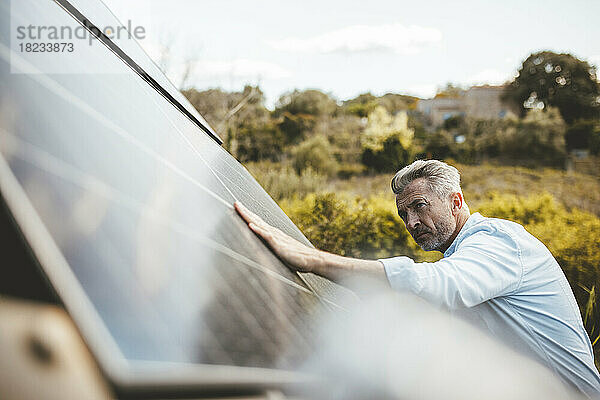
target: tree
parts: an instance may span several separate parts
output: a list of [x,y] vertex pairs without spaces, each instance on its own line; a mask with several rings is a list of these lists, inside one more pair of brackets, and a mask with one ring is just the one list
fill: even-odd
[[286,144],[296,144],[305,139],[306,133],[311,131],[315,128],[316,121],[314,116],[309,114],[292,114],[286,111],[282,115],[278,123],[278,127],[281,131],[283,133]]
[[278,116],[286,112],[296,115],[299,114],[306,114],[314,116],[329,115],[333,114],[337,109],[337,104],[335,100],[328,95],[318,90],[311,89],[303,91],[295,90],[293,92],[289,92],[281,96],[276,104],[275,115]]
[[391,113],[395,113],[399,111],[415,110],[418,101],[417,97],[392,93],[388,93],[378,98],[379,104],[383,106],[387,111]]
[[378,105],[383,107],[390,113],[394,114],[401,111],[415,110],[418,99],[417,97],[412,96],[389,93],[379,97],[374,96],[370,93],[364,93],[352,99],[345,101],[343,107],[345,111],[360,117],[367,117]]
[[299,175],[308,168],[310,168],[318,173],[328,176],[333,176],[337,171],[338,166],[333,154],[333,149],[325,136],[317,135],[301,143],[293,149],[292,153],[294,157],[293,165],[295,170]]
[[436,99],[443,98],[458,98],[464,95],[465,90],[460,87],[460,86],[452,84],[453,83],[448,82],[444,88],[439,88],[435,96]]
[[182,93],[207,121],[221,136],[225,135],[228,129],[235,130],[240,127],[251,125],[264,125],[270,121],[270,114],[264,105],[264,93],[257,87],[245,86],[242,92],[227,92],[220,89],[211,89],[203,91],[198,91],[195,89],[183,90]]
[[284,140],[280,131],[271,123],[258,126],[241,126],[235,134],[227,136],[234,138],[228,149],[240,162],[257,161],[266,159],[278,162],[284,150]]
[[454,155],[454,147],[456,146],[453,137],[448,131],[440,130],[429,137],[425,147],[425,151],[428,157],[436,159],[445,159],[450,157]]
[[258,87],[247,86],[240,92],[226,92],[219,89],[212,89],[200,92],[194,89],[186,90],[182,92],[186,97],[224,140],[224,148],[240,161],[255,161],[263,159],[277,160],[283,152],[285,139],[279,129],[271,120],[270,112],[264,107],[264,95]]
[[589,149],[591,153],[597,156],[600,155],[600,123],[598,124],[597,124],[593,131],[589,141]]
[[411,161],[413,154],[412,146],[414,131],[408,127],[408,119],[406,113],[400,112],[393,116],[382,106],[378,106],[369,114],[367,127],[361,136],[361,144],[363,148],[362,157],[362,161],[365,166],[379,172],[396,171],[402,165],[404,165]]
[[403,147],[407,148],[411,145],[414,133],[408,126],[408,119],[406,113],[401,112],[393,116],[382,106],[378,106],[369,114],[367,126],[361,137],[361,142],[365,148],[369,148],[375,151],[380,151],[383,147],[383,143],[389,136],[396,136]]
[[579,149],[587,149],[592,150],[594,140],[594,136],[600,129],[600,122],[596,120],[578,120],[567,129],[565,136],[566,145],[568,150]]
[[378,104],[378,100],[375,96],[370,93],[363,93],[355,98],[345,101],[344,102],[344,108],[348,113],[356,115],[362,118],[366,117],[376,108]]
[[535,109],[529,111],[524,119],[516,122],[515,129],[510,129],[504,133],[501,144],[501,150],[507,156],[523,160],[528,160],[536,165],[544,165],[556,167],[563,167],[566,155],[565,146],[565,132],[566,128],[565,123],[557,109],[552,107],[542,110]]
[[520,109],[522,117],[528,109],[552,106],[557,107],[563,119],[569,124],[578,119],[585,118],[597,118],[600,114],[600,85],[597,81],[595,67],[569,54],[558,54],[548,51],[532,53],[522,64],[517,76],[507,87],[503,96],[504,100],[515,104]]

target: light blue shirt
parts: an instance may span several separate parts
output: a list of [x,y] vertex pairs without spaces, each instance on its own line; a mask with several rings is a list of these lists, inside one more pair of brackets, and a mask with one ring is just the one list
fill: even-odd
[[391,286],[397,290],[411,291],[430,302],[452,311],[491,331],[492,335],[519,351],[528,354],[550,368],[564,381],[574,386],[590,397],[600,397],[600,376],[595,368],[591,343],[583,325],[580,312],[570,286],[561,268],[547,248],[519,224],[504,220],[484,217],[475,212],[469,218],[441,260],[431,263],[416,263],[408,257],[396,257],[381,260]]

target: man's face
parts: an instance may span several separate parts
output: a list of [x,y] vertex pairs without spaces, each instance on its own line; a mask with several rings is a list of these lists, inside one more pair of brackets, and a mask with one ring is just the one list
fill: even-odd
[[449,240],[456,228],[456,220],[452,214],[450,200],[442,200],[431,190],[425,178],[420,178],[410,183],[401,194],[396,195],[396,202],[399,216],[402,218],[409,232],[419,246],[425,251],[438,250],[442,250]]

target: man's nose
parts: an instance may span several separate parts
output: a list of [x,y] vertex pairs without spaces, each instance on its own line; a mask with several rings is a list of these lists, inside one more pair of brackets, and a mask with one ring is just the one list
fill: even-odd
[[409,213],[407,216],[407,226],[410,232],[411,231],[415,230],[420,224],[420,221],[418,217],[416,215],[412,215],[412,213]]

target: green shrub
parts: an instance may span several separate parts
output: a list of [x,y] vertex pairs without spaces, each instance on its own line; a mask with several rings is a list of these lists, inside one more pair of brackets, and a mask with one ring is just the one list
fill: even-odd
[[358,176],[364,174],[365,170],[365,166],[361,164],[355,163],[340,163],[338,170],[338,177],[342,179],[348,179],[354,176]]
[[566,155],[565,136],[566,126],[559,113],[556,109],[549,108],[545,111],[535,110],[529,111],[525,118],[517,122],[516,129],[508,131],[504,138],[501,141],[503,153],[508,157],[519,158],[525,160],[534,160],[536,165],[543,165],[557,167],[564,167]]
[[355,115],[362,118],[366,117],[376,108],[378,104],[377,97],[376,97],[370,93],[365,93],[360,95],[355,98],[344,102],[343,109],[347,112]]
[[[452,135],[444,129],[422,138],[425,153],[431,157],[441,159],[448,157],[452,157],[463,163],[472,163],[494,158],[509,165],[546,166],[563,168],[566,160],[566,152],[565,139],[566,126],[557,110],[551,108],[544,111],[532,110],[521,120],[510,118],[499,120],[480,120],[467,118],[462,121],[448,119],[446,126],[452,130]],[[459,135],[464,138],[464,142],[456,144],[455,139]]]
[[[581,288],[588,293],[588,299],[584,306],[583,319],[584,325],[586,326],[591,342],[592,346],[596,347],[599,343],[600,339],[600,311],[598,308],[598,301],[595,288],[595,284],[590,289],[583,287]],[[597,358],[596,365],[600,361]]]
[[284,141],[281,132],[273,124],[266,124],[262,126],[241,127],[236,131],[230,131],[224,144],[225,148],[229,151],[241,162],[268,160],[274,161],[279,160],[284,148]]
[[446,159],[450,157],[454,156],[454,149],[456,146],[453,137],[449,132],[441,130],[433,134],[429,137],[427,141],[424,149],[427,154],[430,158],[437,159]]
[[461,127],[465,124],[465,116],[461,114],[459,115],[454,115],[444,120],[443,125],[443,129],[447,131],[453,131]]
[[301,143],[292,150],[293,160],[293,165],[298,175],[308,168],[312,169],[318,173],[328,176],[332,176],[337,173],[338,165],[333,153],[332,147],[324,136],[319,135],[309,139]]
[[381,106],[377,106],[369,115],[367,126],[361,136],[361,142],[363,149],[361,156],[362,163],[368,168],[377,172],[391,172],[396,171],[411,161],[414,157],[413,139],[414,135],[414,131],[408,127],[408,118],[406,113],[402,112],[393,115],[387,112],[385,108]]
[[305,139],[306,133],[313,130],[317,121],[314,116],[309,114],[292,114],[288,112],[284,112],[279,123],[277,125],[279,129],[283,134],[286,144],[295,144]]
[[285,112],[288,112],[292,114],[307,114],[315,116],[332,114],[336,112],[338,107],[335,99],[334,99],[329,95],[318,90],[312,89],[302,91],[296,90],[282,94],[277,102],[274,114],[277,116]]
[[353,114],[362,118],[367,116],[377,105],[376,101],[366,103],[357,103],[349,104],[345,109],[348,113]]
[[368,148],[363,149],[361,160],[364,165],[369,169],[376,172],[395,172],[411,162],[414,158],[414,152],[412,147],[406,148],[402,145],[397,137],[388,137],[383,143],[382,150],[378,151]]

